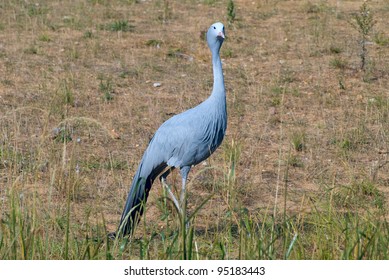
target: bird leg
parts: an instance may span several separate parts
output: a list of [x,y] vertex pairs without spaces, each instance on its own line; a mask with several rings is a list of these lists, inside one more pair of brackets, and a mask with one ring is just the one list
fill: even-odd
[[186,202],[186,183],[188,175],[189,172],[191,167],[189,166],[185,166],[180,169],[180,173],[182,178],[182,187],[180,195],[180,204],[182,208]]
[[186,179],[183,178],[182,181],[182,189],[180,195],[180,204],[182,216],[183,222],[185,224],[185,228],[187,232],[188,231],[190,226],[190,220],[188,219],[187,210],[186,190]]
[[183,178],[182,181],[182,187],[180,195],[180,205],[182,209],[184,207],[184,203],[186,203],[186,179]]
[[187,206],[186,187],[186,183],[189,172],[191,168],[190,166],[185,166],[180,169],[180,173],[182,178],[182,187],[180,195],[180,204],[182,211],[183,226],[185,223],[185,227],[187,231],[188,230],[190,226],[190,221],[188,220],[187,213]]
[[[166,178],[161,176],[160,179],[163,187],[165,188],[169,195],[175,206],[182,218],[184,218],[183,215],[183,203],[182,192],[180,198],[181,202],[179,202],[171,190],[170,186],[166,183]],[[186,224],[186,230],[190,229],[189,228],[189,221],[187,221]],[[185,221],[187,219],[186,215],[185,217]]]
[[170,186],[166,183],[166,177],[170,174],[171,170],[172,169],[168,169],[167,171],[163,173],[160,177],[160,180],[162,185],[168,193],[175,206],[179,212],[180,213],[182,214],[182,209],[179,202],[171,190]]
[[164,188],[165,188],[173,202],[175,206],[180,213],[182,213],[182,208],[181,210],[180,204],[175,196],[172,192],[169,185],[166,183],[166,179],[165,178],[161,178],[161,182]]
[[179,201],[173,193],[170,187],[166,182],[166,177],[169,175],[173,168],[170,168],[166,171],[160,176],[160,180],[163,187],[165,188],[174,204],[185,224],[186,229],[188,229],[190,224],[191,223],[187,220],[186,211],[186,183],[189,171],[190,171],[190,167],[186,166],[180,169],[180,173],[182,178],[182,187],[180,195],[180,199]]

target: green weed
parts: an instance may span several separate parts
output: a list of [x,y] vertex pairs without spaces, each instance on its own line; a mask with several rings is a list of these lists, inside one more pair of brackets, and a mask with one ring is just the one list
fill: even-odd
[[124,32],[129,32],[134,30],[135,26],[131,25],[127,20],[118,20],[116,21],[115,21],[106,25],[103,29],[104,29],[115,32],[121,31]]
[[161,46],[163,42],[160,40],[155,39],[151,39],[149,40],[145,43],[147,47],[148,46],[157,47]]
[[113,100],[114,97],[113,94],[114,93],[113,86],[111,79],[106,79],[100,78],[100,80],[99,89],[102,94],[102,99],[105,101],[109,101]]
[[378,33],[375,33],[373,39],[376,44],[380,46],[385,47],[389,45],[389,37],[387,37],[384,33],[380,32],[376,32]]
[[172,19],[173,13],[170,2],[169,0],[163,0],[162,3],[162,10],[159,15],[158,18],[159,21],[163,23],[165,23]]
[[39,16],[47,14],[49,10],[46,6],[42,5],[39,3],[32,3],[27,5],[27,12],[29,16]]
[[346,69],[348,65],[346,61],[344,59],[338,58],[334,58],[330,60],[330,66],[336,69]]
[[51,40],[50,36],[47,34],[43,34],[39,36],[39,40],[43,42],[50,42]]
[[88,30],[84,32],[83,37],[83,38],[88,39],[93,38],[93,36],[94,36],[92,31]]
[[305,148],[306,144],[305,145],[306,140],[306,136],[305,132],[293,132],[291,137],[291,141],[292,147],[293,147],[295,151],[301,151]]
[[350,185],[339,186],[337,190],[334,195],[334,202],[337,207],[340,207],[354,210],[372,208],[372,207],[380,210],[384,210],[384,202],[385,200],[383,194],[378,189],[376,185],[371,182],[367,181],[363,181],[361,182],[356,182]]
[[330,53],[336,54],[340,54],[342,52],[342,48],[337,46],[331,45],[329,49]]
[[233,0],[229,0],[227,4],[227,20],[229,24],[232,24],[235,20],[236,14],[234,1]]
[[367,48],[367,43],[371,33],[372,29],[376,22],[371,11],[368,5],[366,0],[360,7],[359,13],[355,14],[353,18],[355,22],[352,22],[352,26],[359,32],[361,37],[360,42],[361,51],[360,52],[360,60],[361,58],[360,68],[365,71],[367,60],[368,51]]

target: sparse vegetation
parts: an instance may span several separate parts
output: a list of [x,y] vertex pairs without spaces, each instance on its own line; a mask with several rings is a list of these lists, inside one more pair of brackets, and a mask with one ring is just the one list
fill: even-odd
[[305,148],[306,136],[304,132],[302,131],[298,131],[300,132],[293,132],[292,136],[291,137],[291,142],[293,147],[295,151],[301,151]]
[[330,66],[337,69],[345,69],[347,67],[347,63],[344,59],[338,58],[332,58],[330,62]]
[[374,37],[374,41],[377,45],[385,47],[389,45],[389,37],[388,37],[384,34],[381,32],[377,32],[379,33],[375,33]]
[[[173,14],[170,1],[168,0],[163,0],[162,3],[162,13],[161,11],[158,17],[158,20],[162,22],[162,23],[166,23],[172,18]],[[159,5],[159,2],[157,2],[157,5]]]
[[234,1],[232,0],[228,0],[227,9],[227,20],[229,24],[232,24],[235,20],[236,14]]
[[93,36],[93,32],[90,30],[88,30],[84,32],[84,36],[82,36],[86,39],[92,38]]
[[360,66],[363,71],[367,70],[366,69],[367,57],[368,52],[367,47],[369,37],[371,33],[372,29],[376,22],[370,9],[368,5],[367,1],[364,1],[360,8],[359,13],[354,15],[354,21],[353,25],[355,29],[359,32],[361,37],[360,42],[360,48],[361,46],[360,55],[361,62]]
[[103,77],[99,77],[100,82],[99,87],[99,89],[102,94],[102,99],[105,101],[109,101],[113,100],[113,87],[111,79],[104,79]]
[[132,31],[134,28],[134,26],[130,24],[129,23],[127,20],[117,20],[110,23],[105,26],[105,29],[112,31],[118,32],[119,31],[125,32]]
[[[389,200],[388,123],[389,54],[385,27],[389,25],[389,10],[383,1],[367,2],[364,15],[359,1],[268,1],[240,1],[234,12],[225,11],[230,1],[157,1],[85,0],[74,6],[74,1],[45,0],[34,2],[7,0],[0,6],[0,259],[374,259],[389,259],[388,204]],[[193,168],[189,181],[186,220],[176,212],[164,189],[156,182],[150,193],[147,208],[134,236],[128,240],[108,240],[107,233],[116,230],[131,180],[144,150],[157,127],[170,116],[198,104],[208,96],[212,82],[211,58],[203,38],[204,31],[212,22],[233,16],[235,21],[226,32],[229,38],[223,46],[222,55],[227,90],[228,130],[224,143],[208,161]],[[366,46],[364,71],[355,71],[354,65],[361,63],[361,44],[355,44],[356,27]],[[174,171],[167,181],[174,191],[180,188],[180,179]],[[363,81],[372,66],[375,72],[368,84]],[[357,10],[353,25],[345,24]],[[209,17],[222,11],[221,19]],[[152,87],[156,81],[163,86]]]
[[47,34],[43,34],[39,36],[39,40],[43,42],[50,42],[51,40],[50,36],[47,35]]

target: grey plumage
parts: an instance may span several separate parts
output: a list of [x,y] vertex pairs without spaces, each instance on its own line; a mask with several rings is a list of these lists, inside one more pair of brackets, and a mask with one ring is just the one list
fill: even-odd
[[212,92],[208,99],[207,99],[197,106],[193,108],[174,116],[163,123],[156,132],[150,142],[143,156],[133,180],[121,218],[119,229],[119,234],[123,236],[131,234],[143,211],[149,192],[154,181],[158,177],[165,179],[172,169],[179,168],[182,179],[181,204],[184,196],[186,180],[191,167],[199,163],[209,157],[221,143],[224,137],[227,125],[226,97],[222,67],[219,51],[224,39],[224,27],[222,23],[215,23],[208,29],[207,36],[207,42],[212,54],[212,58],[214,82]]

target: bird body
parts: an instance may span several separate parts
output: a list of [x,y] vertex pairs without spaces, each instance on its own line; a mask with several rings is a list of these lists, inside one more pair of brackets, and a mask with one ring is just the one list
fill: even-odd
[[221,143],[224,137],[227,125],[227,121],[226,98],[222,68],[219,52],[221,46],[224,38],[224,26],[220,23],[215,23],[209,29],[207,33],[207,41],[212,53],[214,83],[212,92],[208,99],[204,101],[197,106],[172,117],[163,123],[155,133],[148,146],[143,156],[133,180],[131,187],[121,218],[119,232],[124,236],[132,233],[134,225],[138,222],[139,218],[142,213],[148,194],[155,179],[160,176],[161,179],[165,179],[172,169],[176,168],[180,169],[183,184],[181,196],[185,190],[185,184],[191,167],[201,162],[210,156],[217,148]]

